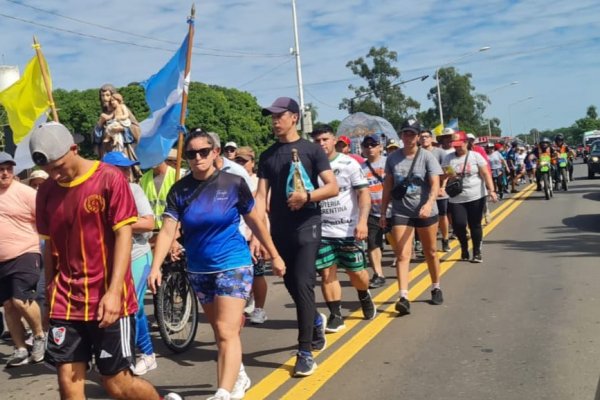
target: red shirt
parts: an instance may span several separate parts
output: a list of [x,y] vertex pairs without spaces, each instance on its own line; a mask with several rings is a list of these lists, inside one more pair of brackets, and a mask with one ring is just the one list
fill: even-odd
[[[114,231],[137,220],[137,212],[133,195],[125,178],[117,168],[97,161],[85,175],[67,184],[62,184],[50,179],[39,188],[36,201],[37,214],[36,223],[40,236],[50,240],[57,270],[49,289],[50,318],[66,320],[96,321],[99,302],[108,289],[112,275],[115,239]],[[137,301],[131,271],[129,268],[124,278],[121,316],[133,315],[137,310]]]

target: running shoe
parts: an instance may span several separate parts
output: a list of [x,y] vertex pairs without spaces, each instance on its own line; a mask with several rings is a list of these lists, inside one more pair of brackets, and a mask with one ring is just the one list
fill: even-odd
[[341,315],[339,315],[331,314],[328,319],[327,322],[326,329],[325,327],[325,332],[330,333],[336,333],[345,328],[346,327],[344,323],[344,321]]
[[19,348],[19,349],[15,349],[13,353],[9,358],[6,364],[6,367],[15,367],[25,365],[29,363],[29,354],[26,348]]
[[365,297],[361,298],[359,294],[359,299],[361,306],[364,318],[364,319],[369,320],[373,319],[376,315],[376,308],[369,291],[367,291]]
[[183,398],[182,397],[175,393],[171,392],[172,393],[168,393],[165,397],[164,395],[163,400],[183,400]]
[[312,375],[316,369],[317,365],[310,353],[300,351],[297,354],[297,358],[296,363],[294,369],[294,376],[298,376],[303,377]]
[[469,261],[470,256],[468,250],[464,251],[463,249],[461,252],[461,261]]
[[374,289],[379,288],[385,285],[385,277],[381,276],[376,273],[375,273],[371,279],[369,285],[369,289]]
[[31,355],[30,358],[30,362],[34,363],[38,363],[44,360],[45,346],[45,336],[41,336],[39,337],[34,337],[32,345]]
[[440,288],[434,288],[431,292],[431,303],[434,305],[439,305],[443,304],[443,296],[442,292]]
[[311,346],[312,346],[312,350],[318,351],[322,351],[326,348],[327,342],[326,338],[325,333],[327,322],[327,318],[324,313],[320,313],[318,319],[315,323],[313,329],[313,334]]
[[268,319],[265,310],[261,308],[254,308],[254,310],[250,313],[249,318],[251,323],[254,324],[262,324]]
[[398,312],[400,316],[402,316],[407,315],[411,313],[410,308],[410,302],[404,297],[402,297],[396,302],[395,307],[396,311]]
[[249,316],[250,315],[251,315],[255,308],[255,302],[253,297],[250,297],[247,301],[244,309],[244,313]]
[[442,239],[442,251],[445,252],[449,252],[451,250],[449,244],[449,240],[446,240]]
[[145,375],[149,371],[153,370],[157,368],[157,364],[154,352],[153,354],[147,355],[143,353],[137,362],[133,370],[133,374],[138,376]]
[[473,257],[471,261],[473,263],[482,263],[482,256],[480,252],[476,252],[478,253],[474,253]]
[[244,398],[245,392],[249,389],[251,385],[251,381],[245,371],[240,371],[237,379],[231,392],[231,400],[239,400]]

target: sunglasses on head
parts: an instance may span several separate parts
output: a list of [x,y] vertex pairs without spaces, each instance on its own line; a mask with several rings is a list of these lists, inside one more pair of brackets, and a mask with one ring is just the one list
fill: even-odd
[[206,147],[208,148],[204,148],[196,150],[192,149],[190,150],[186,150],[184,153],[185,157],[190,160],[195,159],[199,154],[202,159],[207,158],[213,149],[212,147]]

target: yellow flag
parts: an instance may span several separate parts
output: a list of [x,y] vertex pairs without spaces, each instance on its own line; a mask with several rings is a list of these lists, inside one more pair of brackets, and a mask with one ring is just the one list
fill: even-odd
[[433,132],[435,136],[439,136],[442,132],[444,127],[442,124],[438,124],[433,130]]
[[[27,65],[21,78],[16,82],[6,89],[0,92],[0,103],[4,108],[7,114],[10,126],[13,133],[13,140],[16,145],[31,131],[35,122],[49,107],[49,102],[40,67],[37,57],[33,57]],[[47,75],[51,83],[49,70]]]

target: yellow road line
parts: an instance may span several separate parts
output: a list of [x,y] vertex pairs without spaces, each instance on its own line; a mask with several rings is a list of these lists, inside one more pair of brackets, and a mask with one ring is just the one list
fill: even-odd
[[[396,319],[395,304],[391,304],[377,317],[353,336],[332,354],[319,364],[317,372],[313,375],[302,379],[287,392],[281,399],[290,400],[307,399],[311,397],[349,361],[392,321]],[[514,202],[500,215],[484,229],[484,236],[488,234],[519,206],[533,191],[532,187],[523,194],[518,201]],[[428,274],[413,286],[409,292],[409,299],[414,300],[429,288],[431,283],[429,274]],[[457,258],[442,262],[441,267],[441,274],[445,273],[457,263]],[[459,254],[456,250],[452,255]]]
[[[277,368],[256,384],[246,393],[245,399],[250,400],[261,400],[266,398],[291,378],[294,364],[296,360],[295,355],[284,362],[281,367]],[[328,348],[340,340],[362,321],[362,312],[359,308],[345,318],[346,329],[341,331],[334,335],[328,335]],[[373,298],[374,303],[379,307],[389,301],[398,291],[397,284],[395,281],[384,289]],[[489,226],[496,226],[495,222],[498,215],[513,204],[520,198],[524,196],[531,187],[530,185],[510,199],[508,199],[491,213],[493,221]],[[427,265],[424,261],[409,271],[409,284],[427,270]],[[451,245],[451,251],[459,246],[457,241],[453,241]],[[443,274],[444,268],[444,264],[449,261],[444,261],[441,264]],[[319,357],[320,353],[315,353],[315,360]],[[447,257],[453,257],[455,252]],[[322,368],[319,364],[319,372]]]

